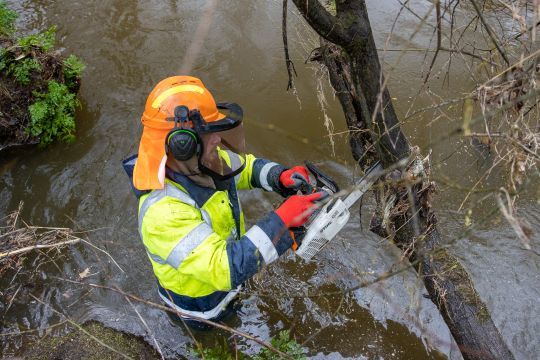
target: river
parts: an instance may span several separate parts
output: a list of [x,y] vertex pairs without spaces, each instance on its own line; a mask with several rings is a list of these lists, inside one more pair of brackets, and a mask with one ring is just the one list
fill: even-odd
[[[0,157],[0,217],[6,215],[24,201],[23,219],[32,225],[63,226],[92,230],[87,239],[114,257],[123,272],[103,253],[83,244],[66,250],[60,260],[38,267],[36,276],[17,297],[2,320],[3,333],[17,328],[16,324],[42,329],[60,320],[57,314],[29,298],[30,292],[47,300],[56,308],[78,321],[96,319],[112,327],[150,339],[154,336],[167,356],[187,356],[192,339],[183,329],[172,325],[162,311],[140,304],[133,304],[152,331],[148,331],[133,308],[122,296],[106,290],[93,290],[58,279],[78,279],[78,274],[89,268],[89,282],[118,288],[158,303],[156,285],[136,228],[136,203],[120,161],[137,150],[141,127],[140,119],[148,93],[159,80],[185,69],[201,78],[217,99],[237,102],[244,108],[246,136],[250,152],[290,166],[306,160],[316,161],[344,187],[359,175],[342,132],[345,128],[342,112],[318,66],[304,62],[319,41],[294,10],[289,11],[289,48],[299,76],[295,80],[298,96],[286,92],[287,76],[284,59],[281,26],[281,1],[145,1],[123,0],[83,1],[7,1],[21,15],[17,24],[25,32],[57,24],[57,43],[64,54],[77,54],[87,65],[79,95],[82,105],[77,115],[77,140],[71,145],[54,145],[44,150],[35,148]],[[290,255],[251,280],[241,298],[241,309],[227,324],[267,341],[289,327],[311,357],[339,359],[460,359],[448,329],[434,305],[422,295],[427,292],[412,270],[375,285],[339,296],[290,297],[310,290],[322,293],[346,288],[390,269],[400,258],[399,250],[367,231],[374,200],[369,196],[363,203],[361,221],[356,207],[352,219],[339,237],[318,256],[316,262],[306,264]],[[459,237],[464,225],[464,211],[457,211],[467,192],[441,184],[435,203],[441,231],[449,237],[458,237],[452,250],[464,263],[503,336],[517,359],[532,359],[540,352],[540,260],[536,254],[525,250],[507,223],[496,217],[487,222],[475,222],[474,236]],[[459,137],[442,136],[460,124],[425,113],[405,121],[404,128],[412,143],[427,153],[431,148],[434,178],[448,177],[454,183],[469,188],[490,166],[489,160]],[[402,117],[432,103],[434,97],[451,98],[471,90],[472,83],[463,62],[455,61],[450,83],[443,86],[444,73],[431,86],[432,97],[416,98],[426,64],[423,52],[380,52],[386,68],[398,63],[389,76],[389,86],[398,114]],[[418,20],[408,12],[402,13],[387,49],[427,47],[432,39],[432,29],[428,27],[416,31]],[[378,48],[383,48],[399,7],[399,2],[370,0],[367,5]],[[279,203],[277,196],[256,190],[240,195],[249,225]],[[531,246],[539,248],[540,212],[534,187],[520,198],[520,214],[531,223],[534,231]],[[28,337],[2,338],[2,355],[23,355]],[[469,205],[474,219],[480,219],[494,206],[494,201],[474,202]],[[223,333],[195,333],[195,337],[206,346],[214,346]],[[324,122],[324,111],[333,122],[333,146]],[[249,354],[258,351],[254,344],[239,338]],[[414,5],[421,13],[430,8],[427,3]],[[1,279],[2,288],[8,286],[10,279]],[[321,110],[321,95],[327,102]]]

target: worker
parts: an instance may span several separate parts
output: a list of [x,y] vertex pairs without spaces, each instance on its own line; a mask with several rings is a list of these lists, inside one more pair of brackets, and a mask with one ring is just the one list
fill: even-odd
[[[242,109],[234,103],[216,103],[212,95],[199,79],[191,76],[173,76],[160,81],[148,97],[142,118],[143,130],[138,154],[124,160],[124,167],[132,180],[133,189],[139,200],[138,213],[138,229],[158,283],[159,296],[165,304],[176,311],[186,323],[196,327],[201,324],[192,317],[216,321],[221,320],[229,304],[238,293],[243,283],[291,248],[293,241],[289,228],[298,227],[306,222],[316,202],[327,194],[323,192],[306,195],[295,194],[303,182],[310,182],[306,167],[298,166],[288,169],[278,164],[246,153],[242,122]],[[277,192],[287,199],[274,211],[268,213],[246,232],[244,218],[237,190],[254,188]]]

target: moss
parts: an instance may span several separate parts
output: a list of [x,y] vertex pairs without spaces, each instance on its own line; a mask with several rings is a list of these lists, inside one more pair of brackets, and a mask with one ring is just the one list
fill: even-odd
[[[121,358],[119,354],[114,352],[103,346],[81,331],[74,329],[66,335],[60,336],[45,337],[33,343],[23,355],[26,358],[37,359],[73,359],[96,360],[111,360]],[[159,355],[156,351],[140,338],[130,335],[108,328],[97,322],[92,321],[82,325],[83,329],[119,352],[135,359],[160,359]]]
[[477,309],[477,318],[481,321],[485,320],[489,318],[489,313],[486,306],[479,296],[470,280],[470,276],[455,256],[451,255],[447,250],[443,249],[437,251],[433,254],[432,258],[436,263],[439,270],[438,277],[443,280],[450,280],[454,285],[456,290],[461,296],[465,302],[476,307]]

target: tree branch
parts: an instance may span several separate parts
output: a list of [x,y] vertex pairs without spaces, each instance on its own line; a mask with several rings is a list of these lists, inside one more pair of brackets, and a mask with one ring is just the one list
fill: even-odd
[[287,31],[287,6],[288,0],[283,0],[283,4],[282,27],[282,34],[284,47],[285,61],[287,69],[288,77],[287,91],[291,89],[293,90],[293,93],[296,93],[296,89],[294,84],[293,73],[296,77],[297,75],[294,64],[290,59],[288,50]]
[[475,0],[470,0],[480,20],[484,26],[488,34],[501,56],[504,60],[507,66],[509,66],[510,62],[507,57],[505,53],[500,46],[498,40],[492,30],[488,23],[486,21],[481,11],[481,10]]
[[314,30],[322,37],[333,43],[340,44],[348,44],[354,39],[346,30],[340,20],[333,16],[320,4],[318,0],[292,0],[302,15]]

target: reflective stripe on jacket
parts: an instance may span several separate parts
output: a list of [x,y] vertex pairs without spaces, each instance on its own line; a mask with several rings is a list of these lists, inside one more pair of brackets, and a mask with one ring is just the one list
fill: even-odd
[[[269,213],[255,225],[245,232],[243,215],[238,198],[237,189],[250,189],[257,186],[272,191],[273,180],[268,178],[271,169],[281,172],[284,168],[280,165],[247,154],[245,169],[232,180],[228,190],[220,191],[199,186],[183,175],[168,171],[164,189],[143,193],[138,191],[139,203],[138,225],[141,237],[159,284],[160,296],[169,305],[183,312],[209,319],[216,317],[234,296],[239,286],[266,265],[274,261],[291,246],[292,240],[281,219],[273,212]],[[136,156],[124,160],[124,167],[129,174],[136,160]],[[222,154],[228,162],[238,160],[235,153]]]

